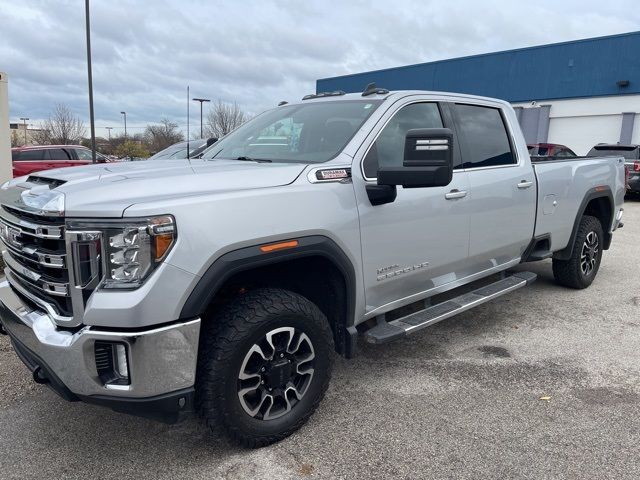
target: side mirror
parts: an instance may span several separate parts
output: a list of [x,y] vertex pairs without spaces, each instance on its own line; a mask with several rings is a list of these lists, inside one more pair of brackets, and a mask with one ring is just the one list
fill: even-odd
[[405,188],[411,188],[445,186],[451,182],[453,173],[453,132],[447,128],[429,128],[408,130],[405,139],[403,167],[380,167],[377,175],[378,185],[401,185]]

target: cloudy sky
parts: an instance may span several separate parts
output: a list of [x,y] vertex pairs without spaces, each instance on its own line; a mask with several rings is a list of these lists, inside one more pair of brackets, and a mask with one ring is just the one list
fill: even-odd
[[[585,0],[503,0],[411,1],[344,0],[340,2],[309,0],[239,0],[231,1],[165,0],[143,1],[93,0],[91,14],[95,110],[97,134],[106,136],[105,126],[115,127],[113,134],[122,130],[121,110],[127,111],[129,133],[140,131],[146,125],[166,117],[186,128],[186,86],[191,87],[191,96],[237,101],[246,112],[257,113],[276,104],[279,100],[296,99],[315,90],[315,80],[319,78],[480,53],[638,30],[640,15],[636,0],[601,1]],[[26,115],[34,123],[46,117],[57,102],[64,103],[85,120],[88,116],[84,1],[0,0],[0,70],[9,73],[11,121]],[[192,102],[191,125],[198,127],[198,106]]]

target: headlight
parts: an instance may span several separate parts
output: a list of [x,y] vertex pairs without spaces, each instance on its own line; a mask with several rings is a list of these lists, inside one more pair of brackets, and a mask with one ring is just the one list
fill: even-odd
[[[177,234],[174,218],[169,215],[150,218],[97,222],[72,221],[69,225],[69,230],[85,230],[100,231],[102,239],[100,250],[104,256],[100,263],[103,268],[101,288],[138,288],[153,270],[166,256],[175,242]],[[76,278],[76,285],[83,285],[84,278]],[[82,248],[83,243],[76,243],[73,248]],[[73,255],[76,259],[81,256]]]

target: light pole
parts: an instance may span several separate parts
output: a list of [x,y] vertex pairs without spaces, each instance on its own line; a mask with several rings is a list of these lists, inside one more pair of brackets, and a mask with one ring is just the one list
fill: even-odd
[[92,73],[91,54],[90,31],[90,23],[89,0],[85,0],[86,33],[87,64],[88,70],[89,108],[90,106],[90,126],[91,138],[92,162],[96,164],[96,155],[95,132],[94,113],[93,96]]
[[111,129],[112,131],[113,127],[106,127],[104,128],[108,130],[108,141],[111,142]]
[[127,134],[126,117],[126,112],[122,111],[120,112],[124,117],[124,130],[125,140],[126,142]]
[[200,98],[194,98],[191,100],[200,102],[200,138],[203,138],[203,103],[206,102],[210,102],[210,99]]
[[22,117],[19,119],[23,121],[24,129],[24,144],[27,145],[27,126],[26,121],[30,119],[27,117]]

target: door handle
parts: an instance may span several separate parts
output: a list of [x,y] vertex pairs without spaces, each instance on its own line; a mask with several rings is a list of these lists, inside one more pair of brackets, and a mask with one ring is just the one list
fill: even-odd
[[445,194],[445,198],[449,200],[452,199],[456,199],[465,197],[467,195],[467,191],[461,191],[457,189],[454,189],[449,192]]
[[525,189],[531,187],[533,184],[533,182],[531,181],[522,180],[521,182],[517,184],[517,187],[520,189]]

